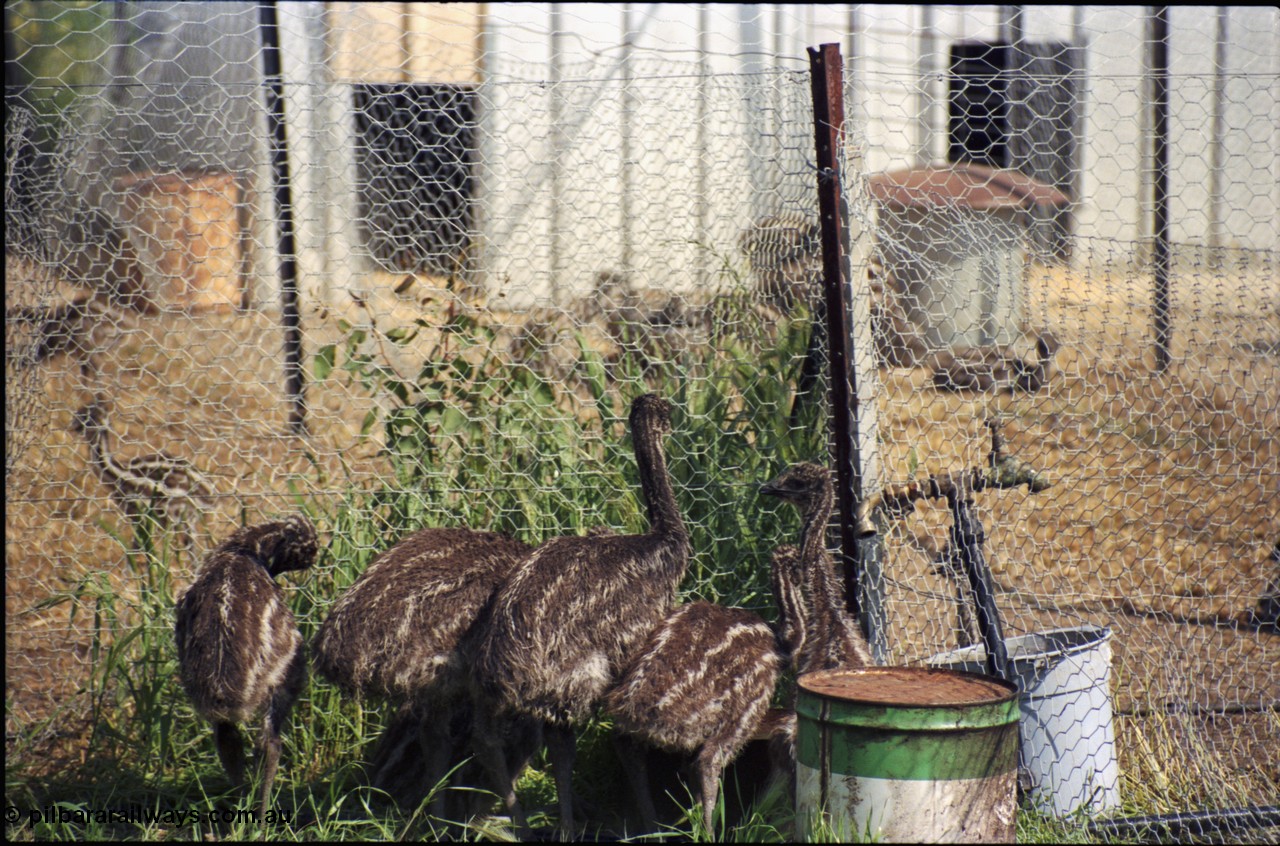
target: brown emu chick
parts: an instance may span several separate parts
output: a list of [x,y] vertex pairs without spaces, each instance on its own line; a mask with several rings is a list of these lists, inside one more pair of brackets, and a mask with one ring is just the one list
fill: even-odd
[[[675,609],[650,635],[639,657],[633,661],[604,700],[605,710],[614,718],[617,731],[661,749],[692,754],[706,832],[711,832],[722,770],[762,728],[784,659],[773,629],[753,612],[698,601]],[[626,750],[622,758],[647,830],[653,830],[656,815],[649,791],[644,749]]]
[[[571,773],[574,754],[573,725],[588,717],[674,603],[675,591],[689,564],[689,539],[667,472],[662,440],[671,430],[669,402],[649,393],[632,402],[630,425],[640,481],[648,508],[650,532],[639,535],[603,535],[555,538],[535,550],[498,589],[476,658],[475,677],[483,696],[499,710],[539,721],[549,749],[558,788],[562,832],[572,831]],[[517,772],[506,772],[485,732],[480,732],[482,764],[513,793]]]
[[[797,675],[819,670],[867,666],[875,664],[869,646],[856,621],[848,612],[833,560],[825,545],[826,528],[834,505],[834,490],[828,469],[810,463],[798,463],[761,488],[761,493],[778,497],[792,504],[801,512],[800,548],[784,546],[775,551],[772,573],[784,572],[787,566],[799,568],[800,575],[780,585],[775,581],[775,594],[779,596],[780,609],[784,620],[803,620],[803,631],[783,633],[787,642],[796,644],[790,659]],[[800,585],[800,597],[788,596],[794,583]]]
[[306,664],[301,635],[281,589],[273,578],[281,572],[311,568],[319,547],[314,527],[304,517],[292,516],[284,520],[264,523],[239,529],[207,556],[196,579],[177,602],[175,634],[181,683],[198,713],[213,724],[217,750],[222,763],[233,783],[244,783],[244,744],[237,725],[265,712],[259,746],[263,768],[260,811],[265,816],[281,750],[281,731],[294,702],[306,682]]
[[414,804],[447,773],[455,758],[467,751],[475,708],[467,682],[473,657],[478,621],[498,585],[530,550],[529,546],[499,534],[460,528],[433,528],[415,532],[378,556],[335,604],[313,642],[313,660],[317,671],[352,697],[385,697],[402,704],[385,732],[372,759],[373,784],[392,793],[404,805]]
[[1047,381],[1058,344],[1053,336],[1046,332],[1037,337],[1035,347],[1037,356],[1034,361],[1025,359],[1006,346],[993,345],[965,348],[949,353],[938,354],[933,363],[932,385],[939,390],[960,391],[989,391],[993,390],[1034,392],[1043,387]]
[[206,477],[187,460],[160,453],[139,456],[122,461],[113,456],[110,447],[111,434],[108,422],[106,401],[96,396],[94,401],[78,410],[73,416],[72,429],[84,437],[90,448],[91,463],[115,500],[135,526],[149,508],[160,523],[177,528],[183,545],[189,544],[191,523],[195,514],[213,507],[214,490]]
[[[795,713],[769,707],[782,668],[789,660],[798,672],[871,663],[871,654],[859,630],[844,610],[832,563],[822,540],[835,499],[828,471],[813,464],[798,464],[760,489],[762,493],[784,497],[799,507],[803,518],[800,547],[782,546],[772,555],[770,577],[779,615],[776,631],[752,612],[699,601],[676,609],[650,634],[643,649],[604,701],[619,731],[660,748],[693,754],[706,831],[711,831],[722,770],[752,737],[769,737],[775,768],[784,768],[793,755]],[[647,827],[653,826],[654,814],[641,750],[623,757]]]

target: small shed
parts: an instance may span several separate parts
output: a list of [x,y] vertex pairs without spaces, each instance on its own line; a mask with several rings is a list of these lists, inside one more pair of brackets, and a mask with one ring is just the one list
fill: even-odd
[[1011,342],[1020,334],[1025,302],[1023,275],[1029,211],[1035,207],[1056,208],[1071,202],[1066,194],[1017,171],[966,163],[902,169],[871,176],[867,182],[877,213],[876,241],[893,296],[902,297],[902,309],[931,349]]

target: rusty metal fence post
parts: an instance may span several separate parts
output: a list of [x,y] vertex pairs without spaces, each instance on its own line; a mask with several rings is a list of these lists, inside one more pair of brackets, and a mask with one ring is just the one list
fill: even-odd
[[844,137],[842,59],[838,43],[830,43],[809,49],[813,98],[826,328],[829,347],[832,427],[836,468],[841,558],[847,600],[851,612],[857,615],[878,661],[882,661],[887,652],[884,636],[883,580],[879,570],[878,542],[860,543],[856,515],[858,504],[866,493],[863,448],[859,441],[859,397],[851,330],[852,282],[849,260],[851,249],[847,202],[842,193],[840,166]]

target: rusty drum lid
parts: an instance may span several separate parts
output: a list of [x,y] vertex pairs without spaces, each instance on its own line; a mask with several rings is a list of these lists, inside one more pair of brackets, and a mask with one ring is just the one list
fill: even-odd
[[869,667],[865,668],[819,671],[802,675],[798,680],[798,686],[804,691],[820,697],[850,702],[903,707],[945,707],[990,704],[1009,701],[1017,695],[1016,687],[995,678],[966,672],[910,667]]

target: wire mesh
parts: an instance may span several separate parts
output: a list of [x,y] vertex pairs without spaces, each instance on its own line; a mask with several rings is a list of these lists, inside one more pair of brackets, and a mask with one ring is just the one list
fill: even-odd
[[[1171,15],[1168,197],[1153,196],[1150,15],[1135,7],[628,7],[319,3],[280,4],[280,48],[296,238],[308,434],[291,433],[282,347],[280,253],[256,3],[8,3],[6,158],[6,719],[9,744],[80,742],[91,703],[105,596],[144,614],[137,548],[159,543],[176,590],[191,581],[200,556],[240,523],[305,508],[333,541],[316,574],[297,588],[307,631],[374,553],[418,526],[463,524],[511,532],[530,542],[599,525],[639,531],[643,514],[622,421],[630,398],[654,389],[678,404],[671,468],[695,537],[685,595],[747,606],[769,618],[767,553],[796,530],[753,491],[786,463],[825,455],[826,394],[802,381],[826,352],[809,339],[821,268],[806,44],[844,40],[849,146],[844,178],[867,261],[854,263],[855,357],[875,375],[858,386],[875,424],[865,452],[871,489],[985,464],[990,441],[982,422],[998,418],[1012,452],[1053,479],[1047,491],[984,491],[975,499],[1008,636],[1106,626],[1120,798],[1151,812],[1275,803],[1280,791],[1280,641],[1276,616],[1280,529],[1280,192],[1277,13],[1266,8],[1176,9]],[[882,525],[889,661],[920,664],[974,640],[958,623],[956,571],[945,565],[949,511],[928,502]],[[159,452],[210,477],[215,501],[195,525],[190,550],[128,517],[109,467]],[[1171,244],[1169,365],[1161,370],[1153,339],[1153,206],[1167,201]],[[108,410],[108,439],[94,443],[71,428],[74,412],[94,400]]]

